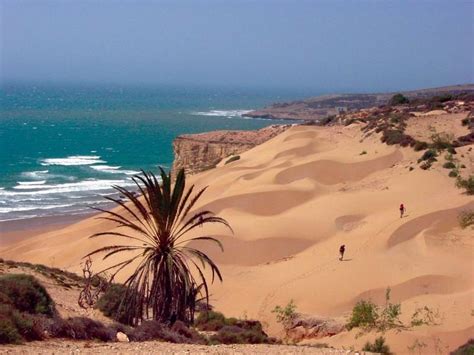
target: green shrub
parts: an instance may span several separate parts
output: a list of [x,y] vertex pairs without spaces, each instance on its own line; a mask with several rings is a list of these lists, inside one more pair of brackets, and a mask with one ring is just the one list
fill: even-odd
[[395,105],[399,105],[409,103],[409,100],[403,95],[400,93],[396,93],[398,94],[393,95],[389,102],[389,104],[393,106]]
[[74,317],[64,320],[58,319],[55,325],[56,328],[54,334],[56,337],[60,337],[78,340],[92,340],[111,341],[115,340],[116,332],[111,328],[109,328],[100,322],[84,317]]
[[465,210],[467,211],[461,211],[459,215],[458,214],[458,219],[460,226],[464,229],[470,226],[474,225],[474,210],[468,210],[470,211]]
[[352,311],[351,317],[347,326],[349,330],[356,327],[365,328],[371,328],[375,327],[379,317],[377,307],[372,301],[368,300],[360,300],[354,307]]
[[[431,147],[438,150],[442,150],[446,149],[451,150],[450,153],[454,148],[452,147],[452,143],[454,139],[454,138],[452,134],[444,133],[433,133],[431,137],[432,142]],[[452,154],[456,154],[455,150]]]
[[464,179],[459,176],[456,183],[456,187],[465,189],[467,194],[470,195],[474,195],[474,175],[472,175],[468,177],[470,178]]
[[392,354],[390,350],[390,348],[385,342],[385,338],[381,336],[375,339],[374,343],[367,342],[362,350],[365,351],[377,353],[387,355]]
[[190,339],[173,331],[162,324],[156,321],[145,321],[131,331],[131,333],[127,334],[131,341],[145,341],[158,340],[165,341],[173,343],[192,343],[194,342]]
[[121,303],[124,298],[127,290],[126,286],[119,284],[111,284],[107,289],[101,296],[96,303],[95,307],[103,312],[106,316],[110,317],[119,322],[123,324],[131,325],[133,323],[128,315],[126,304]]
[[21,343],[23,339],[19,333],[12,319],[0,313],[0,344],[10,344],[8,343],[16,344]]
[[457,167],[456,166],[453,162],[449,161],[443,164],[443,168],[449,169],[453,169]]
[[431,325],[438,325],[439,323],[440,315],[438,310],[435,311],[428,307],[429,306],[425,306],[420,308],[416,308],[415,311],[412,316],[411,323],[412,326]]
[[382,142],[387,144],[390,145],[398,144],[405,147],[410,145],[414,145],[415,143],[414,139],[411,137],[405,134],[402,130],[396,129],[386,129],[388,130],[384,130],[381,139]]
[[289,300],[291,301],[284,307],[277,305],[271,312],[276,314],[276,316],[277,322],[282,324],[286,332],[287,332],[289,328],[298,315],[296,311],[296,305],[293,300]]
[[171,328],[171,332],[172,331],[188,339],[194,344],[207,344],[207,342],[205,338],[198,332],[194,329],[190,328],[183,322],[179,320],[175,322]]
[[474,338],[471,338],[470,340],[449,354],[452,355],[473,355],[474,353]]
[[401,314],[401,303],[394,304],[390,302],[390,298],[391,288],[386,288],[385,300],[386,302],[378,320],[378,324],[377,325],[378,329],[384,331],[384,330],[399,327],[403,325],[399,318]]
[[33,314],[43,314],[51,316],[55,313],[54,303],[53,302],[46,290],[33,276],[24,274],[10,274],[0,276],[0,289],[11,301],[16,309],[22,312],[27,312]]
[[265,344],[263,343],[271,344],[276,342],[275,339],[269,337],[260,329],[256,328],[246,329],[236,326],[225,326],[218,331],[217,334],[213,335],[210,339],[211,343],[232,344]]
[[428,170],[432,165],[432,163],[428,161],[423,162],[420,166],[420,168],[424,170]]
[[225,164],[225,165],[238,160],[240,159],[240,157],[238,154],[237,156],[233,156],[226,161]]
[[44,338],[43,330],[39,327],[33,315],[26,313],[21,313],[11,305],[1,304],[0,307],[0,343],[17,343],[25,340],[29,341],[34,340],[40,340]]
[[424,152],[424,153],[418,160],[419,164],[422,161],[435,161],[432,159],[435,159],[437,155],[437,152],[433,149],[429,149]]
[[449,177],[453,177],[454,178],[458,176],[458,172],[455,170],[451,170],[453,171],[450,171],[448,175]]
[[195,321],[195,325],[197,329],[204,331],[217,331],[222,328],[229,323],[223,314],[219,312],[211,311],[201,312],[198,316]]
[[419,141],[416,141],[414,145],[414,150],[416,151],[420,151],[428,148],[428,143]]

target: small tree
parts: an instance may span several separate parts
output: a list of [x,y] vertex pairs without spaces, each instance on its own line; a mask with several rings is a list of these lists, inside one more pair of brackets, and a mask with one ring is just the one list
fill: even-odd
[[393,106],[398,105],[405,104],[409,103],[409,100],[403,95],[400,93],[396,93],[398,94],[393,95],[389,103]]
[[288,332],[297,316],[296,307],[294,300],[290,300],[290,301],[287,305],[283,307],[278,305],[271,311],[276,314],[276,318],[278,323],[282,324],[285,331],[285,336],[288,337]]
[[375,339],[374,343],[367,342],[362,350],[386,355],[392,354],[390,350],[390,348],[385,342],[385,338],[381,336]]

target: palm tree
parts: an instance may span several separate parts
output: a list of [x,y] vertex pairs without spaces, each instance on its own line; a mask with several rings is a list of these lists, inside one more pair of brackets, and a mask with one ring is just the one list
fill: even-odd
[[133,241],[132,244],[106,246],[89,253],[86,257],[105,252],[104,260],[118,253],[130,252],[134,255],[100,272],[111,272],[111,281],[123,269],[133,263],[137,263],[136,269],[125,281],[127,291],[122,301],[127,310],[127,323],[135,325],[146,318],[164,322],[179,320],[192,323],[198,295],[202,295],[208,304],[209,298],[208,283],[203,271],[206,265],[210,267],[213,283],[216,275],[221,282],[222,276],[217,266],[205,253],[188,245],[188,241],[207,241],[215,243],[223,250],[222,244],[217,239],[207,236],[184,238],[190,231],[207,223],[220,223],[232,230],[227,221],[206,210],[195,213],[190,216],[190,211],[208,187],[202,189],[193,195],[194,185],[185,191],[185,176],[184,169],[179,170],[173,187],[171,177],[160,166],[161,184],[153,173],[144,173],[132,177],[142,197],[118,185],[112,187],[128,199],[130,203],[110,197],[105,197],[122,207],[124,213],[96,209],[107,214],[98,218],[115,222],[123,231],[109,231],[92,235],[91,238],[107,236],[123,238]]

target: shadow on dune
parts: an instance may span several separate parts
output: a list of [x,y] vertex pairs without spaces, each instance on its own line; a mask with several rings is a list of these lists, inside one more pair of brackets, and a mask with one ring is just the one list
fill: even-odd
[[298,253],[306,249],[314,244],[314,242],[306,239],[286,238],[268,238],[250,241],[243,240],[232,237],[217,236],[216,238],[220,240],[225,248],[223,253],[220,248],[213,244],[200,241],[195,241],[188,244],[191,246],[197,248],[207,254],[218,264],[225,264],[245,266],[253,266],[270,262],[278,261]]
[[388,240],[387,245],[390,248],[407,241],[415,237],[424,230],[431,227],[434,228],[436,233],[444,233],[459,225],[457,219],[459,213],[463,210],[474,208],[474,201],[463,206],[455,208],[438,211],[421,216],[410,221],[404,224],[394,231]]
[[389,168],[402,159],[403,155],[398,149],[392,153],[378,158],[366,161],[354,163],[344,163],[328,160],[323,160],[313,161],[308,163],[295,166],[282,171],[275,176],[275,182],[279,184],[287,184],[302,179],[308,178],[316,181],[322,184],[328,185],[332,185],[344,182],[361,180],[367,176],[377,171]]

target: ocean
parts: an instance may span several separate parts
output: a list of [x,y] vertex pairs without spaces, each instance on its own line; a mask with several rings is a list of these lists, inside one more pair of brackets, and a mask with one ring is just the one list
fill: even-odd
[[170,169],[173,159],[172,141],[177,135],[225,129],[237,129],[252,130],[285,121],[243,118],[242,113],[276,102],[304,97],[306,93],[293,91],[217,88],[109,86],[76,86],[4,85],[0,92],[0,221],[27,219],[36,217],[92,213],[91,207],[107,207],[108,202],[103,196],[115,194],[112,185],[134,188],[131,177],[142,169],[157,172],[158,166]]

